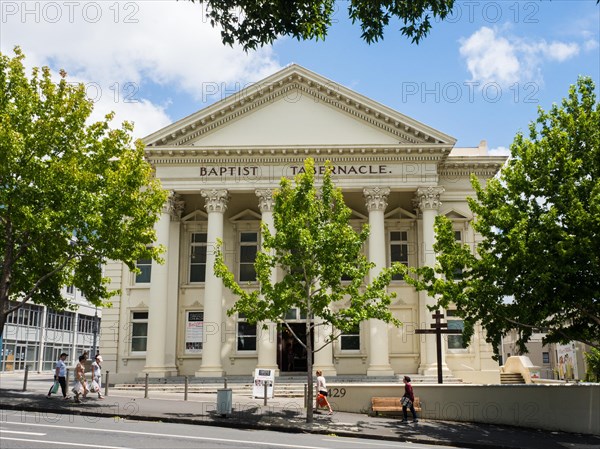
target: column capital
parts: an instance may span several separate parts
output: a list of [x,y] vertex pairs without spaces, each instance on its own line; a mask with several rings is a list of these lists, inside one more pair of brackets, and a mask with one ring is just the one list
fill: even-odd
[[416,192],[415,197],[413,201],[416,207],[422,211],[425,210],[437,210],[441,206],[440,195],[446,190],[442,187],[436,187],[422,187],[418,188]]
[[275,201],[273,197],[274,189],[259,189],[254,192],[259,199],[259,208],[261,213],[268,212],[272,212],[274,207]]
[[225,189],[214,189],[210,190],[202,190],[201,194],[205,199],[205,208],[208,213],[213,212],[219,212],[224,213],[227,208],[227,203],[229,199],[228,191]]
[[384,187],[375,187],[371,188],[367,188],[363,189],[363,194],[366,200],[367,208],[369,212],[374,211],[385,211],[387,204],[387,198],[390,193],[390,188]]
[[170,215],[172,221],[179,221],[183,212],[185,204],[181,196],[174,191],[170,191],[167,200],[163,206],[162,212]]

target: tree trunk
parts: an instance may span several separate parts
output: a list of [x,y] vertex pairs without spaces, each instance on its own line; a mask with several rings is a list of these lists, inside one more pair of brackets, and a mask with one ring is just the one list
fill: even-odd
[[313,387],[314,389],[313,380],[313,347],[311,338],[312,318],[311,314],[307,314],[306,327],[306,338],[307,360],[307,406],[307,410],[306,421],[309,425],[313,423]]

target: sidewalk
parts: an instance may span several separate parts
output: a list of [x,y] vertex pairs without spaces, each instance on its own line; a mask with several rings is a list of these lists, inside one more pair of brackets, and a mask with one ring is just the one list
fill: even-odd
[[145,400],[143,391],[123,390],[112,390],[104,400],[97,400],[95,394],[90,394],[88,399],[79,404],[63,400],[60,394],[47,399],[46,394],[52,382],[52,374],[29,374],[27,391],[23,392],[23,374],[0,373],[0,407],[5,415],[9,413],[36,412],[112,417],[118,416],[129,420],[144,420],[267,430],[286,432],[307,432],[361,438],[388,440],[472,448],[549,449],[579,448],[583,449],[600,448],[600,436],[572,434],[559,432],[545,432],[515,427],[430,420],[422,420],[418,423],[401,424],[397,418],[374,417],[363,414],[337,412],[330,416],[324,413],[315,414],[313,426],[306,424],[302,398],[270,398],[265,408],[263,399],[253,399],[248,395],[233,395],[233,410],[231,416],[223,417],[216,413],[216,394],[190,394],[185,402],[183,394],[151,391]]

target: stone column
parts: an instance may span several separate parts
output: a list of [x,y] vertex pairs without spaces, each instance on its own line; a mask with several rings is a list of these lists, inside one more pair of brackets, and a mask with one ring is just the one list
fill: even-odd
[[[368,246],[368,260],[376,265],[370,272],[370,280],[374,279],[386,266],[386,246],[384,218],[384,213],[387,206],[387,198],[390,192],[389,188],[374,187],[376,188],[365,188],[363,192],[369,214],[369,221],[370,231]],[[367,370],[367,376],[390,376],[394,374],[389,361],[389,351],[388,324],[382,321],[373,319],[369,321],[369,364]]]
[[[257,347],[258,359],[256,368],[270,369],[275,370],[275,375],[279,375],[279,368],[277,364],[277,327],[275,323],[271,322],[265,322],[261,323],[257,323]],[[256,195],[259,199],[259,206],[262,216],[262,221],[268,228],[271,234],[275,235],[275,230],[273,212],[274,205],[273,190],[269,189],[256,190]],[[277,281],[277,267],[271,273],[270,283],[275,284]],[[263,329],[264,324],[267,328]]]
[[[435,253],[433,249],[435,241],[435,234],[434,230],[435,218],[441,205],[440,196],[445,190],[441,187],[417,188],[416,197],[414,201],[422,216],[422,239],[419,243],[420,253],[419,255],[422,265],[433,267],[436,261]],[[420,337],[420,349],[421,361],[418,370],[420,374],[437,376],[437,364],[436,339],[434,335],[425,335]],[[431,316],[434,312],[430,311],[427,307],[436,304],[436,300],[423,291],[419,293],[419,323],[420,328],[431,329],[431,325],[434,321]],[[445,361],[445,348],[443,344],[442,351],[442,369],[448,371]]]
[[226,331],[223,317],[223,281],[214,274],[215,255],[214,248],[218,239],[223,239],[223,231],[224,213],[227,207],[228,191],[224,189],[217,189],[200,191],[205,199],[205,207],[208,213],[207,252],[204,303],[204,330],[201,368],[194,374],[199,377],[221,377],[224,373],[222,365],[222,333]]
[[[318,369],[322,370],[325,377],[337,375],[337,371],[333,362],[333,343],[329,343],[319,351],[314,353],[313,364],[313,371]],[[332,327],[330,324],[324,323],[321,318],[315,317],[315,326],[313,334],[314,338],[314,350],[317,350],[327,342],[332,332]]]
[[[168,331],[176,328],[170,328],[169,316],[176,316],[176,310],[168,310],[176,308],[177,300],[169,297],[169,292],[173,290],[169,288],[169,269],[173,270],[177,266],[177,262],[172,259],[179,259],[178,241],[174,246],[171,237],[171,216],[175,213],[177,201],[175,194],[171,193],[163,208],[160,218],[155,226],[157,238],[156,243],[165,247],[166,251],[162,256],[165,264],[159,264],[152,260],[150,294],[148,313],[148,335],[146,355],[146,364],[142,373],[148,373],[150,377],[169,377],[177,374],[175,363],[175,348],[171,345],[167,348]],[[172,335],[170,340],[174,342]]]

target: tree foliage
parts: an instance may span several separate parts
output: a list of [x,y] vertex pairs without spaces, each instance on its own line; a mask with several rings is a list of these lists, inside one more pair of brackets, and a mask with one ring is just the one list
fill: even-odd
[[[213,26],[221,27],[221,37],[224,44],[232,45],[238,42],[245,50],[254,49],[272,43],[281,36],[290,36],[300,40],[324,40],[337,12],[335,0],[273,0],[267,1],[245,0],[190,0],[206,6],[205,15]],[[454,0],[350,0],[347,4],[348,14],[353,23],[359,22],[362,32],[362,38],[369,44],[384,39],[384,29],[394,20],[401,20],[403,24],[400,28],[401,33],[417,44],[428,34],[431,28],[431,19],[445,19],[453,10]],[[339,1],[337,5],[346,5]]]
[[584,354],[586,363],[586,381],[591,382],[600,382],[600,349],[594,348],[589,348],[591,349]]
[[[456,305],[458,315],[465,319],[465,340],[472,335],[475,323],[481,322],[497,352],[502,336],[512,329],[517,329],[519,334],[517,345],[522,353],[527,352],[525,345],[534,331],[546,331],[545,343],[579,341],[600,349],[600,117],[592,80],[582,76],[559,106],[554,104],[549,112],[539,109],[537,121],[529,125],[529,139],[519,132],[511,146],[511,156],[497,178],[490,179],[484,188],[473,175],[472,182],[477,198],[469,198],[469,204],[476,217],[473,226],[482,239],[477,245],[475,257],[471,248],[454,241],[451,223],[444,217],[438,217],[436,223],[436,242],[437,265],[416,270],[418,277],[405,276],[408,282],[436,297],[440,306]],[[463,274],[456,280],[454,274],[461,270]]]
[[85,97],[84,85],[68,84],[65,73],[61,71],[59,83],[54,82],[49,68],[34,68],[29,79],[23,66],[24,55],[17,46],[13,59],[0,53],[0,245],[2,249],[0,263],[0,335],[8,315],[29,300],[59,310],[67,309],[68,303],[60,292],[62,286],[72,285],[79,289],[93,305],[107,305],[110,297],[117,293],[107,291],[108,279],[103,277],[102,267],[109,259],[122,261],[134,270],[137,258],[152,258],[159,260],[160,248],[149,248],[155,238],[153,227],[166,197],[144,156],[144,145],[139,141],[132,143],[132,124],[124,123],[121,129],[109,129],[112,114],[107,115],[105,120],[87,124],[94,104]]
[[[239,285],[225,263],[221,249],[216,252],[215,273],[233,293],[239,298],[228,314],[241,313],[252,323],[269,321],[286,325],[286,311],[297,307],[306,318],[306,337],[324,323],[332,325],[334,329],[320,345],[312,348],[311,338],[302,339],[288,327],[300,345],[306,349],[308,360],[308,385],[312,385],[312,366],[313,354],[332,342],[343,332],[356,328],[361,321],[373,318],[400,326],[399,321],[392,316],[388,306],[395,295],[385,292],[393,275],[400,272],[399,264],[383,269],[368,285],[364,282],[374,264],[367,260],[362,251],[369,232],[368,224],[360,232],[356,232],[349,223],[351,212],[344,202],[341,190],[335,187],[331,178],[332,165],[327,161],[321,189],[315,187],[315,168],[313,159],[306,159],[303,171],[295,177],[295,188],[286,177],[281,180],[279,189],[275,192],[274,219],[275,235],[262,223],[262,249],[256,257],[255,266],[260,286],[259,290],[250,290]],[[270,275],[276,269],[281,270],[283,278],[273,284]],[[312,407],[308,407],[307,421],[312,423]],[[312,404],[312,388],[308,388],[308,403]]]

